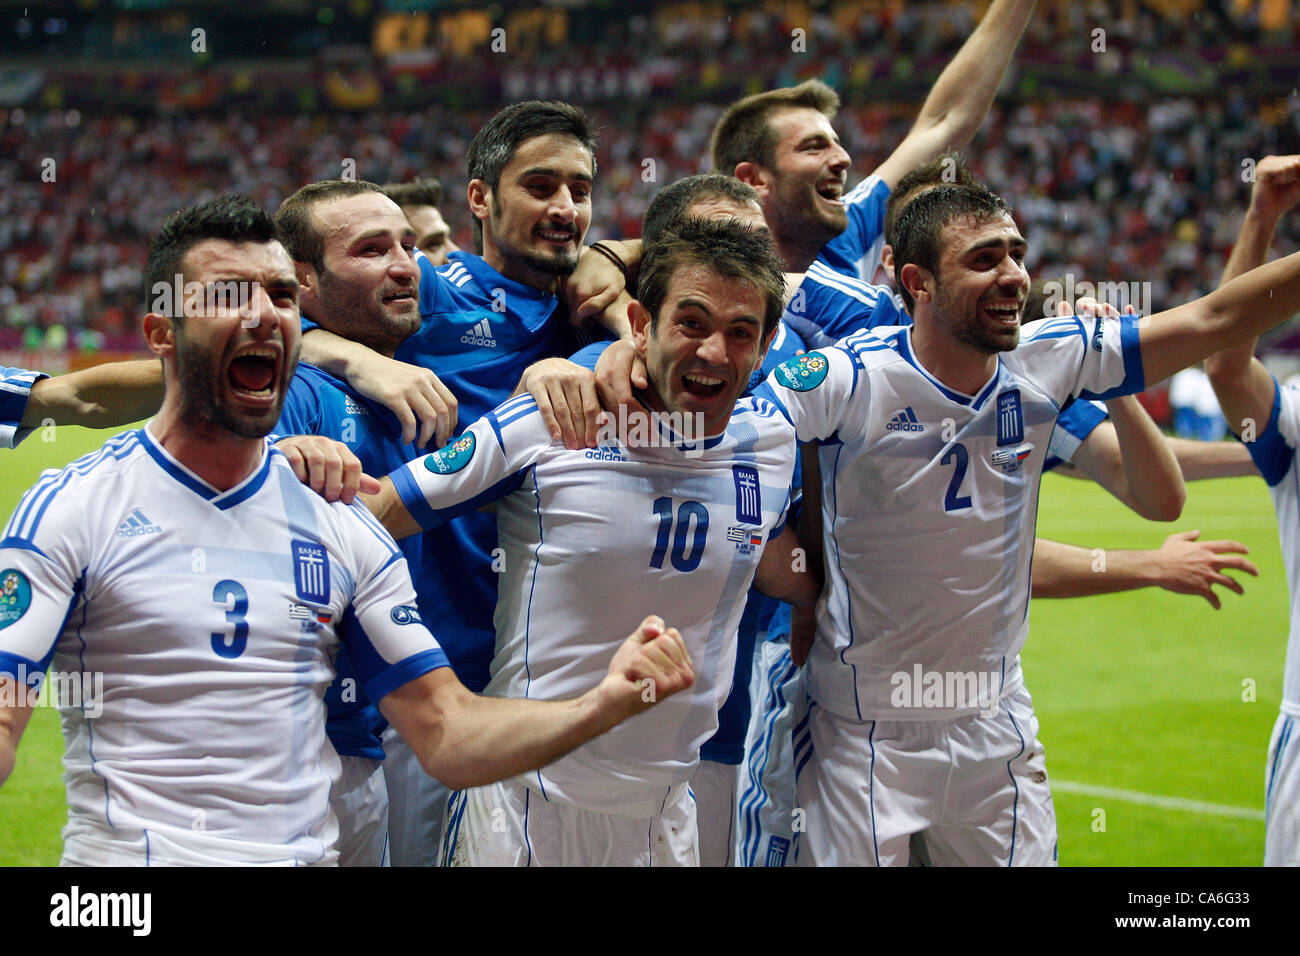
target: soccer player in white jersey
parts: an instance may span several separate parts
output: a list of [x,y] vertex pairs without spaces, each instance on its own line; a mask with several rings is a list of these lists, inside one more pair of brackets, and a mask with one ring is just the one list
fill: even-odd
[[678,633],[648,619],[618,652],[605,677],[584,696],[562,703],[492,700],[466,692],[415,611],[409,572],[391,538],[361,506],[329,505],[303,487],[285,460],[264,438],[278,417],[299,342],[297,280],[269,215],[245,199],[226,197],[183,211],[165,223],[151,250],[147,286],[174,274],[210,290],[214,283],[237,283],[246,293],[238,310],[185,305],[145,315],[144,335],[164,367],[165,397],[159,415],[142,430],[122,435],[62,471],[47,472],[16,508],[0,544],[0,784],[12,773],[16,745],[30,717],[34,691],[52,660],[56,674],[94,675],[98,695],[63,706],[69,809],[63,861],[70,864],[330,864],[336,824],[327,799],[339,763],[324,735],[323,695],[340,642],[348,647],[365,690],[418,752],[426,770],[460,786],[478,785],[546,763],[645,708],[642,680],[653,680],[660,700],[691,684],[691,665]]
[[[1067,317],[1040,322],[1020,343],[1020,318],[1029,283],[1023,265],[1026,244],[1003,201],[981,187],[943,186],[915,198],[900,217],[895,256],[901,288],[916,323],[909,329],[876,330],[790,361],[770,377],[771,394],[790,416],[801,440],[820,442],[827,582],[808,666],[809,718],[796,747],[799,804],[808,824],[796,851],[799,864],[905,865],[917,857],[933,864],[1049,864],[1055,860],[1055,823],[1041,746],[1017,659],[1028,627],[1029,572],[1040,469],[1058,408],[1068,397],[1125,394],[1280,322],[1300,306],[1300,255],[1262,267],[1204,298],[1147,319]],[[888,427],[914,417],[920,430]]]
[[[1264,863],[1270,866],[1300,866],[1300,744],[1294,731],[1300,720],[1300,472],[1295,453],[1300,444],[1300,395],[1294,387],[1281,385],[1255,356],[1253,339],[1209,358],[1205,367],[1231,428],[1244,440],[1270,489],[1278,516],[1279,534],[1291,599],[1290,635],[1286,652],[1282,702],[1268,750],[1266,769],[1266,829]],[[1278,220],[1300,200],[1300,155],[1263,157],[1256,165],[1250,205],[1222,278],[1226,282],[1260,265],[1266,258]]]
[[703,744],[717,727],[717,713],[730,687],[736,651],[736,629],[751,580],[776,596],[807,603],[816,597],[817,583],[790,555],[791,531],[775,542],[786,510],[794,461],[793,429],[768,403],[740,397],[771,339],[782,308],[782,274],[767,237],[737,224],[687,222],[652,246],[642,267],[638,302],[631,306],[634,335],[651,377],[642,401],[655,413],[651,419],[623,415],[629,427],[622,440],[606,434],[599,448],[570,450],[552,439],[529,396],[509,401],[472,426],[456,444],[398,471],[375,510],[396,533],[410,533],[496,498],[503,567],[496,617],[497,651],[487,692],[553,699],[590,686],[605,648],[591,625],[635,616],[646,604],[670,604],[697,669],[694,691],[538,772],[455,795],[448,812],[444,854],[452,864],[565,865],[694,865],[698,859],[694,802],[687,786]]

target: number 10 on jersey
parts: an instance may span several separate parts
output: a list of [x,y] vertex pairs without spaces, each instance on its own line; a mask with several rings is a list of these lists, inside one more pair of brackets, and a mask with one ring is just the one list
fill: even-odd
[[680,572],[691,572],[697,568],[703,556],[709,521],[707,508],[700,502],[692,500],[683,501],[674,514],[673,499],[667,496],[662,496],[654,500],[653,510],[659,521],[656,542],[649,566],[655,569],[661,569],[671,541],[671,565]]

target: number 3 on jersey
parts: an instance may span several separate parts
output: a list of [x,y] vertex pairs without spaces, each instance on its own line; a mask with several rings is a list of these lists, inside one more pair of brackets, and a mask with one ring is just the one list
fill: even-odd
[[970,508],[973,502],[969,495],[959,497],[958,493],[967,471],[969,458],[967,450],[963,444],[957,443],[952,445],[940,460],[940,465],[946,465],[951,461],[956,461],[953,475],[946,492],[944,502],[945,510],[949,512]]
[[214,652],[219,656],[230,659],[239,657],[245,650],[249,628],[246,619],[248,608],[248,600],[245,588],[237,582],[229,579],[225,579],[215,584],[212,601],[225,609],[226,620],[234,625],[233,636],[217,632],[211,633],[211,642]]
[[691,572],[697,568],[703,556],[709,521],[707,508],[700,502],[692,500],[684,501],[677,510],[675,523],[672,499],[665,495],[654,500],[653,511],[660,518],[656,542],[649,567],[661,570],[671,537],[672,544],[671,561],[673,567],[680,572]]

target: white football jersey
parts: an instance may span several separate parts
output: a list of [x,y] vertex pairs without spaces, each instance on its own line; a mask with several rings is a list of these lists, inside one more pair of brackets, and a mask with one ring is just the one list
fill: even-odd
[[1028,628],[1030,574],[1040,473],[1060,405],[1073,394],[1097,399],[1141,390],[1142,372],[1135,319],[1107,322],[1071,317],[1036,323],[1015,351],[1000,355],[997,372],[975,396],[962,395],[942,385],[921,367],[912,350],[910,327],[853,334],[833,348],[802,355],[777,368],[764,386],[788,412],[802,441],[819,441],[828,581],[818,608],[818,635],[808,666],[809,693],[820,705],[850,719],[938,719],[988,710],[1020,684],[1018,656]]
[[1281,712],[1300,718],[1300,585],[1300,470],[1297,466],[1296,451],[1300,444],[1300,392],[1293,386],[1282,386],[1275,381],[1275,398],[1268,425],[1254,440],[1244,442],[1269,487],[1277,515],[1280,543],[1288,581],[1291,604],[1290,634],[1287,647]]
[[80,854],[121,863],[332,863],[337,826],[327,801],[339,760],[326,741],[323,699],[340,641],[346,645],[365,693],[374,700],[447,661],[419,619],[406,563],[391,537],[364,508],[328,504],[299,482],[284,456],[268,445],[254,474],[230,490],[218,492],[168,454],[146,428],[122,434],[60,471],[47,471],[16,507],[0,544],[0,670],[33,684],[52,662],[51,680],[93,674],[93,699],[62,699],[70,843],[81,838],[101,853]]
[[523,396],[499,406],[445,448],[394,473],[395,484],[407,508],[426,527],[496,498],[500,549],[495,565],[501,575],[495,620],[497,643],[488,695],[550,699],[575,698],[599,684],[617,648],[648,614],[657,614],[681,631],[695,667],[695,684],[520,781],[547,800],[618,816],[646,817],[660,812],[671,787],[689,780],[701,746],[717,728],[717,712],[730,689],[736,652],[736,630],[763,546],[780,525],[787,505],[795,452],[793,429],[768,401],[741,399],[724,433],[690,450],[665,430],[652,437],[658,447],[607,446],[573,451],[552,440],[531,397]]

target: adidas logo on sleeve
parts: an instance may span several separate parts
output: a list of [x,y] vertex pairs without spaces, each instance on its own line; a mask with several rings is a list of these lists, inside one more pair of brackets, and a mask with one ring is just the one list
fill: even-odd
[[895,431],[914,432],[918,433],[924,431],[924,426],[920,424],[911,406],[896,413],[886,425],[886,430]]
[[497,342],[492,332],[488,319],[484,318],[459,339],[462,343],[486,348],[497,348]]
[[116,531],[116,536],[123,537],[129,537],[162,533],[163,529],[146,517],[142,511],[137,508],[132,511],[119,525]]

